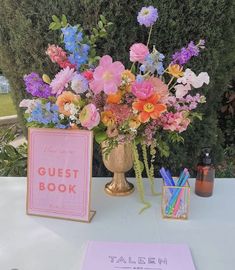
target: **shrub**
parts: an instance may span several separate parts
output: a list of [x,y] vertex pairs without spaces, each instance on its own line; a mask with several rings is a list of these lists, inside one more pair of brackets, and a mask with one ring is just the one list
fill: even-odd
[[[99,13],[103,13],[114,25],[108,40],[99,44],[99,54],[111,54],[113,58],[127,62],[129,47],[135,41],[146,41],[147,33],[145,28],[139,26],[136,20],[137,11],[144,5],[155,5],[159,10],[159,19],[153,32],[152,44],[156,44],[160,52],[173,52],[186,44],[191,40],[197,40],[205,37],[207,49],[197,58],[190,62],[190,67],[196,71],[207,71],[211,77],[211,82],[208,87],[204,87],[203,91],[207,97],[207,104],[200,109],[204,116],[203,121],[197,121],[188,131],[183,134],[185,141],[185,145],[172,145],[170,158],[166,160],[159,158],[160,163],[168,164],[175,171],[184,165],[194,169],[196,157],[202,146],[211,146],[214,152],[215,160],[220,162],[222,155],[222,134],[217,125],[217,109],[225,86],[234,70],[235,51],[234,32],[234,8],[235,4],[233,0],[186,0],[182,2],[173,0],[159,1],[155,0],[151,1],[101,0],[94,1],[90,0],[71,1],[59,0],[42,0],[38,1],[26,0],[1,0],[0,21],[1,26],[0,33],[0,68],[5,76],[9,79],[16,107],[18,107],[19,101],[27,96],[23,86],[22,76],[32,70],[41,73],[51,73],[57,67],[48,60],[44,52],[48,44],[57,42],[57,33],[49,32],[48,27],[53,14],[60,15],[64,13],[72,24],[76,22],[82,22],[86,29],[90,28],[97,22]],[[100,161],[100,156],[95,155],[96,161],[94,174],[105,174]],[[22,119],[22,112],[17,108],[20,119]]]

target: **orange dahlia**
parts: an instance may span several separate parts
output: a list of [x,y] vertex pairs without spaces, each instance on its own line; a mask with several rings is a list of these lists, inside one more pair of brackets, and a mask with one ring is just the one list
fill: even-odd
[[158,94],[154,94],[149,98],[145,100],[138,100],[133,103],[132,108],[137,111],[140,112],[138,116],[139,121],[143,123],[149,122],[150,118],[155,119],[157,119],[166,109],[167,108],[165,104],[158,103],[160,97]]

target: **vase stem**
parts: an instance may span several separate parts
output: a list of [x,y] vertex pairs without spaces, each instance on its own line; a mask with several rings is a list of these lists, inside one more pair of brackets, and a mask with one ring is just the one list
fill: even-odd
[[111,182],[106,184],[105,186],[105,190],[109,195],[118,196],[125,196],[130,194],[134,191],[134,187],[132,183],[129,183],[126,179],[125,174],[123,173],[114,172],[114,174]]

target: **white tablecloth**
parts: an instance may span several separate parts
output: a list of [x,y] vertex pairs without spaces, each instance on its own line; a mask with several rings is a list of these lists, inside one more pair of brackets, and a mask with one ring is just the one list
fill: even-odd
[[[194,180],[190,180],[191,188],[191,199],[189,220],[183,221],[162,219],[160,208],[160,197],[147,196],[148,200],[152,203],[152,207],[139,216],[138,212],[142,206],[138,199],[137,192],[127,197],[110,197],[104,193],[103,188],[108,179],[100,178],[95,178],[93,182],[92,201],[92,208],[98,212],[90,224],[25,215],[26,178],[0,178],[0,270],[79,270],[85,246],[88,240],[129,242],[186,243],[190,247],[195,265],[197,270],[235,270],[235,215],[234,211],[235,199],[235,179],[216,179],[214,193],[211,198],[202,198],[194,195]],[[159,191],[161,181],[157,181]]]

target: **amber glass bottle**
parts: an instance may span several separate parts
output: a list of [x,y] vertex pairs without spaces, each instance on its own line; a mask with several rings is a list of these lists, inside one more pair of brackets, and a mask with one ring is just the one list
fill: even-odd
[[214,167],[212,163],[210,152],[210,148],[203,148],[201,154],[200,161],[197,166],[197,174],[195,186],[195,193],[200,196],[204,197],[208,197],[212,196],[213,192],[214,183],[215,171]]

